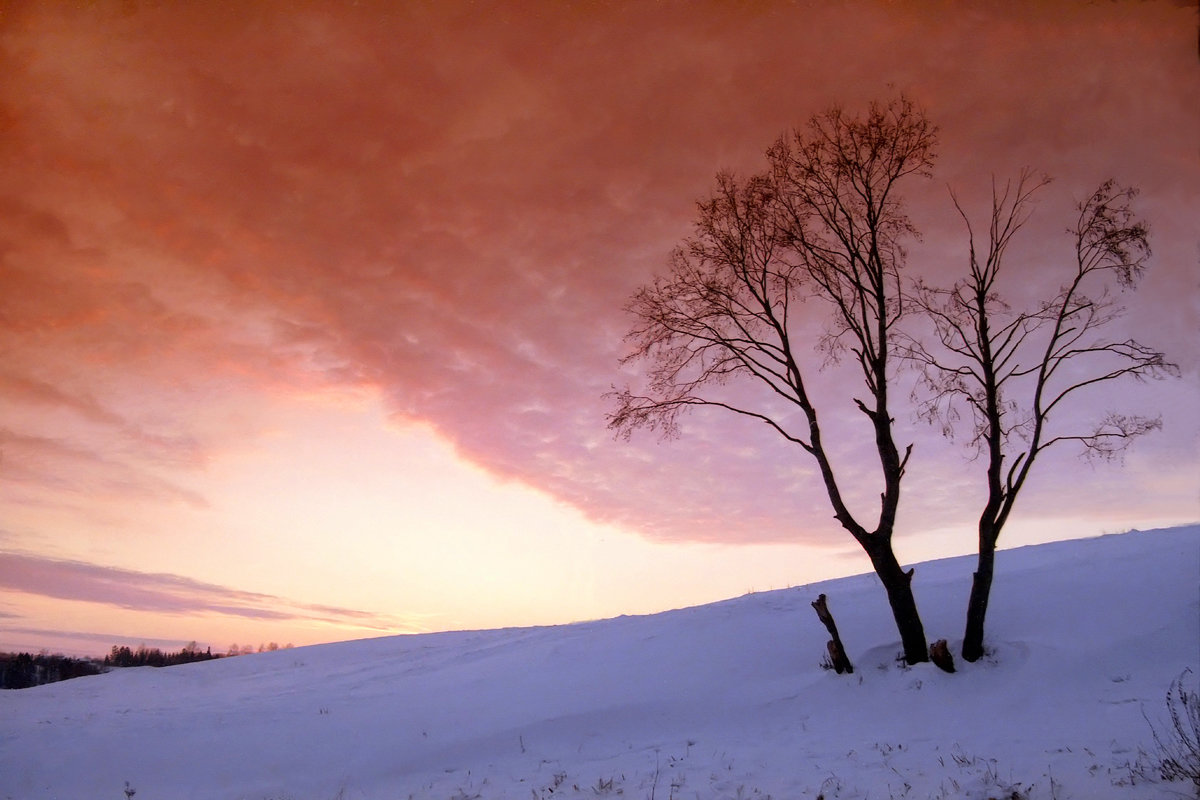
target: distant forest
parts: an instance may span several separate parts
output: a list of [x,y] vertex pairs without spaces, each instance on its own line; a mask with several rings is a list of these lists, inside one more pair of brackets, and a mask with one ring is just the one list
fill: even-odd
[[78,677],[99,674],[103,671],[102,663],[92,659],[76,659],[60,655],[0,653],[0,689],[21,689]]
[[176,653],[165,653],[157,648],[148,648],[143,645],[135,649],[125,646],[114,646],[102,662],[104,667],[135,667],[142,666],[161,667],[216,659],[221,656],[212,654],[211,647],[202,653],[197,645],[193,642]]
[[101,674],[111,668],[144,666],[159,667],[209,660],[220,657],[211,653],[211,649],[202,651],[193,643],[177,652],[164,652],[158,648],[115,646],[103,659],[75,658],[60,655],[20,653],[0,653],[0,689],[23,689],[78,677]]
[[223,657],[243,655],[293,648],[291,643],[281,646],[275,642],[258,645],[257,652],[253,646],[232,644],[226,654],[213,654],[210,647],[202,651],[196,642],[191,642],[178,652],[164,652],[158,648],[114,646],[103,659],[89,658],[74,658],[60,655],[0,652],[0,690],[27,688],[83,676],[100,674],[112,668],[139,667],[162,667],[211,660]]

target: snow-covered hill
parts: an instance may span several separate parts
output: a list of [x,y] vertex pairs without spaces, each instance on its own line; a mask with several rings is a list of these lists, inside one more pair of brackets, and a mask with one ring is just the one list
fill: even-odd
[[[991,656],[950,676],[929,665],[898,666],[898,640],[878,581],[869,574],[654,615],[541,628],[403,636],[296,649],[163,669],[133,669],[0,695],[0,798],[122,800],[127,786],[141,800],[172,798],[291,798],[295,800],[442,798],[699,798],[1029,798],[1067,800],[1193,796],[1190,785],[1149,781],[1138,772],[1139,750],[1154,752],[1150,721],[1166,720],[1165,692],[1181,672],[1193,690],[1200,667],[1200,525],[1001,551],[989,620]],[[928,633],[933,638],[960,637],[973,560],[950,559],[917,566],[915,585]],[[819,667],[827,636],[808,604],[824,591],[857,671],[842,677]]]

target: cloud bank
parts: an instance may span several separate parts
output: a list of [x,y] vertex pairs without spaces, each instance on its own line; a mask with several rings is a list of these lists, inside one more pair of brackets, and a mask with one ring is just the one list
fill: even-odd
[[[1033,251],[1022,282],[1043,287],[1072,201],[1112,173],[1141,187],[1158,257],[1130,321],[1186,368],[1188,388],[1197,385],[1196,210],[1200,205],[1193,9],[1150,3],[989,6],[949,13],[940,4],[843,4],[514,4],[485,11],[466,3],[148,7],[126,14],[105,3],[85,9],[29,5],[7,15],[1,32],[0,167],[0,474],[5,502],[24,506],[146,499],[203,507],[187,477],[261,424],[240,405],[246,398],[330,387],[369,387],[383,394],[396,418],[430,425],[462,455],[495,474],[539,488],[599,519],[663,540],[740,541],[821,540],[833,524],[804,455],[744,421],[697,414],[677,442],[614,441],[605,427],[605,391],[639,377],[620,366],[627,297],[662,268],[718,169],[755,170],[772,138],[834,101],[853,107],[902,89],[922,103],[943,131],[938,183],[917,187],[909,202],[927,237],[912,247],[913,264],[935,279],[962,265],[964,239],[943,184],[980,197],[991,180],[1029,164],[1059,177],[1029,232]],[[21,565],[74,592],[169,610],[190,604],[219,613],[270,615],[271,600],[164,576],[142,576],[113,595],[121,576],[70,562],[12,561],[9,581]],[[1144,443],[1151,462],[1125,474],[1145,503],[1185,517],[1195,498],[1157,490],[1161,468],[1196,472],[1196,420],[1189,390],[1154,387],[1145,402],[1163,404],[1170,436]],[[969,482],[953,450],[918,427],[908,525],[934,527],[971,518]],[[1087,513],[1102,501],[1050,467],[1047,492],[1030,502],[1048,513]],[[839,466],[858,488],[856,503],[875,503],[875,472],[857,458],[864,443],[847,425]],[[836,370],[827,377],[830,425],[855,415]]]

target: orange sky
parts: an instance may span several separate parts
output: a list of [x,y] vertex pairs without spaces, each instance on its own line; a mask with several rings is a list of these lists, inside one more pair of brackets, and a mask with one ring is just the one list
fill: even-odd
[[[621,365],[627,296],[663,268],[718,169],[756,170],[774,137],[835,101],[854,109],[903,89],[941,126],[935,180],[909,188],[910,212],[925,236],[909,250],[912,270],[939,280],[963,266],[964,235],[946,186],[982,215],[991,181],[1030,166],[1054,176],[1012,262],[1017,292],[1055,286],[1070,261],[1071,204],[1109,176],[1142,189],[1136,208],[1150,221],[1154,256],[1142,288],[1128,299],[1127,329],[1182,365],[1183,380],[1122,388],[1102,399],[1120,410],[1162,411],[1165,431],[1140,441],[1122,466],[1088,466],[1065,452],[1046,458],[1004,538],[1012,544],[1198,519],[1200,93],[1195,4],[1176,2],[946,4],[927,3],[143,3],[0,5],[0,648],[103,652],[112,644],[312,642],[400,631],[540,623],[649,611],[868,569],[834,521],[803,453],[741,419],[695,414],[677,441],[615,440],[605,428],[606,391],[637,377]],[[982,466],[906,417],[900,435],[916,445],[900,519],[898,551],[905,561],[971,551]],[[850,428],[837,463],[857,502],[876,502],[875,468]],[[829,425],[856,417],[834,369],[823,383]]]

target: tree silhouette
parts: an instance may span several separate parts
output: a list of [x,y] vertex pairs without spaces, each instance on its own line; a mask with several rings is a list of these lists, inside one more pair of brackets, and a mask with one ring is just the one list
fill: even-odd
[[[609,418],[610,427],[627,436],[638,427],[675,435],[680,414],[697,406],[715,407],[764,423],[815,460],[836,519],[864,550],[885,587],[908,664],[929,660],[925,636],[911,587],[912,570],[904,571],[893,553],[892,538],[910,444],[902,454],[895,440],[889,390],[896,324],[904,312],[901,277],[905,262],[904,240],[914,233],[897,189],[907,177],[928,176],[934,159],[935,126],[904,96],[885,104],[873,104],[863,118],[833,108],[779,139],[767,152],[769,170],[744,180],[719,172],[713,196],[699,202],[695,233],[673,252],[668,273],[636,292],[628,307],[636,321],[627,338],[633,349],[625,360],[648,363],[648,386],[640,393],[627,388],[613,392],[616,408]],[[810,376],[801,356],[797,306],[808,295],[825,301],[830,326],[818,344],[831,356],[851,355],[862,379],[866,399],[850,398],[870,427],[882,475],[881,501],[877,516],[865,523],[847,506],[809,389]],[[758,388],[753,398],[721,390],[733,378]],[[790,426],[778,403],[804,414],[799,428]]]
[[1112,289],[1135,289],[1150,255],[1147,227],[1130,208],[1136,192],[1107,180],[1078,206],[1078,217],[1070,232],[1074,242],[1075,264],[1064,271],[1068,279],[1053,297],[1027,310],[1014,310],[996,288],[1010,241],[1030,218],[1032,196],[1049,182],[1026,171],[1002,188],[994,186],[986,254],[978,249],[969,218],[955,197],[955,205],[967,226],[970,247],[967,275],[947,290],[918,284],[912,299],[934,323],[936,349],[909,338],[902,352],[922,367],[926,390],[923,413],[950,434],[962,423],[964,406],[968,411],[971,442],[985,455],[988,496],[978,522],[978,560],[969,601],[962,656],[971,662],[983,655],[984,625],[993,577],[996,543],[1038,456],[1049,448],[1069,442],[1081,445],[1086,456],[1112,459],[1135,438],[1161,426],[1161,419],[1110,413],[1088,425],[1076,419],[1075,402],[1117,380],[1159,378],[1180,372],[1162,353],[1131,339],[1108,338],[1104,332],[1123,314]]

